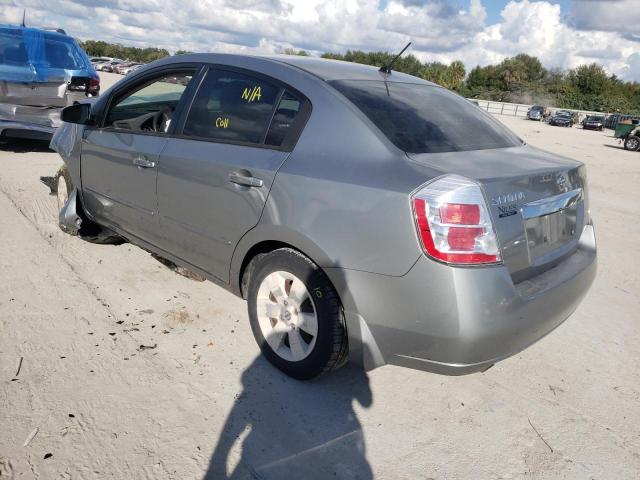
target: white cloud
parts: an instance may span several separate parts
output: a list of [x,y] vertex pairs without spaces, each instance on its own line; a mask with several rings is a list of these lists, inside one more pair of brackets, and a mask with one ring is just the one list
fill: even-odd
[[413,42],[411,52],[423,60],[451,61],[460,58],[469,70],[478,64],[485,65],[522,52],[538,56],[546,67],[572,68],[579,64],[596,61],[603,64],[607,70],[624,78],[640,80],[638,51],[640,44],[640,11],[635,0],[617,1],[574,0],[568,13],[548,1],[513,0],[506,4],[497,23],[488,26],[486,10],[481,0],[452,2],[443,0],[389,0],[381,10],[379,0],[194,0],[189,2],[181,0],[0,0],[0,22],[20,23],[23,6],[27,8],[27,25],[60,26],[81,39],[97,39],[139,46],[155,46],[173,51],[179,50],[255,53],[274,53],[288,47],[303,48],[316,53],[327,51],[342,52],[348,49],[382,50],[397,51],[409,41]]

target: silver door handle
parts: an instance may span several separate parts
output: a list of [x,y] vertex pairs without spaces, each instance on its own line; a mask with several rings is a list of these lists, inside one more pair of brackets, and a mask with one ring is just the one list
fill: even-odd
[[139,167],[144,168],[153,168],[156,166],[156,162],[147,159],[147,157],[143,155],[139,155],[133,158],[133,164]]
[[255,177],[250,176],[246,176],[239,173],[234,172],[229,174],[229,181],[233,183],[245,186],[254,187],[263,187],[263,180]]

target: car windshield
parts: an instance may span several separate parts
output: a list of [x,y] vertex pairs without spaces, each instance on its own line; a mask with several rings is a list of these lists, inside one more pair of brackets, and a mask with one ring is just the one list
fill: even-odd
[[361,81],[342,80],[328,82],[361,110],[384,134],[397,147],[408,153],[428,153],[462,151],[513,147],[521,144],[520,140],[497,121],[467,100],[440,87],[431,85],[377,81]]
[[71,38],[45,32],[35,29],[18,29],[0,28],[0,77],[3,73],[22,69],[26,69],[44,73],[49,69],[59,69],[80,70],[86,67],[83,54]]
[[587,121],[602,121],[603,119],[603,117],[595,116],[589,116],[588,118],[587,116]]

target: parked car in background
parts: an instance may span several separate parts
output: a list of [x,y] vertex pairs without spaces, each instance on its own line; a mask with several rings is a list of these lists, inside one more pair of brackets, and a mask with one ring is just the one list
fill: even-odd
[[589,209],[585,165],[527,145],[492,116],[452,92],[417,77],[359,64],[293,56],[259,57],[235,55],[187,54],[155,61],[120,81],[93,105],[79,104],[65,109],[66,130],[58,132],[51,143],[67,165],[58,179],[61,227],[82,236],[85,228],[116,234],[209,279],[247,299],[250,325],[266,359],[294,378],[307,379],[340,367],[349,359],[369,369],[387,363],[447,374],[479,372],[534,343],[562,323],[581,301],[596,275],[596,245]]
[[542,121],[548,116],[548,109],[542,106],[532,106],[527,113],[527,118],[531,120]]
[[566,127],[572,127],[574,123],[573,113],[565,111],[559,111],[552,115],[549,119],[548,123],[550,125]]
[[140,65],[142,65],[138,62],[124,62],[122,63],[117,65],[113,67],[113,73],[122,74],[120,75],[125,75],[128,70],[129,72],[131,68]]
[[90,60],[91,62],[94,66],[101,63],[105,63],[113,60],[113,58],[111,57],[91,57]]
[[134,72],[140,68],[144,66],[144,64],[136,64],[131,66],[130,66],[122,70],[122,74],[127,75]]
[[60,123],[60,113],[62,108],[84,99],[98,95],[100,88],[100,81],[87,56],[72,37],[57,31],[17,26],[0,25],[0,137],[49,138]]
[[582,123],[583,129],[597,130],[602,131],[604,128],[604,117],[602,116],[589,115],[584,119]]
[[125,62],[122,60],[116,59],[105,62],[96,65],[96,70],[101,71],[109,72],[113,72],[115,66],[119,65]]

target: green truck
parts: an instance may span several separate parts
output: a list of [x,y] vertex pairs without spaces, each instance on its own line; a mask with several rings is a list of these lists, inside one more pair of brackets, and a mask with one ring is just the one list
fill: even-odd
[[625,121],[617,124],[615,130],[614,137],[619,139],[624,142],[624,149],[632,151],[636,151],[640,150],[640,125],[632,123],[631,121]]

